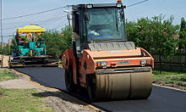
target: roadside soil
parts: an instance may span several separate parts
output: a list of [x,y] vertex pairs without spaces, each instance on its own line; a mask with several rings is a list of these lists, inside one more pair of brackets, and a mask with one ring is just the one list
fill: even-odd
[[177,82],[173,83],[168,83],[164,81],[153,81],[153,83],[158,85],[161,86],[165,86],[174,88],[186,91],[186,82],[179,82],[175,83]]
[[[9,67],[9,58],[13,58],[6,55],[3,55],[3,67]],[[0,60],[2,60],[2,55],[0,55]]]
[[0,86],[1,88],[10,89],[34,89],[35,87],[27,81],[23,79],[16,79],[12,80],[4,81],[0,82]]
[[14,89],[34,89],[38,90],[39,93],[35,94],[33,94],[34,96],[41,97],[45,98],[45,99],[47,106],[51,107],[57,112],[101,112],[103,111],[95,107],[85,103],[63,92],[56,89],[48,88],[41,85],[35,82],[32,82],[30,79],[30,77],[21,73],[17,72],[13,70],[11,70],[11,72],[19,76],[19,79],[17,79],[5,81],[0,82],[0,86],[1,88]]

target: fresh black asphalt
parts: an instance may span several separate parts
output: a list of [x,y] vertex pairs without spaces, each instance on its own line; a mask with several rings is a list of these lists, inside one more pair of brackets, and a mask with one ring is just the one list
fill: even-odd
[[[105,109],[109,111],[120,112],[186,112],[186,92],[183,92],[175,90],[159,87],[154,86],[152,92],[152,93],[148,100],[132,100],[120,101],[100,102],[94,102],[93,104],[97,106]],[[43,68],[41,67],[34,67],[30,68],[17,68],[16,70],[23,73],[30,75],[32,78],[32,80],[36,81],[43,85],[54,88],[57,88],[62,90],[66,90],[65,85],[64,75],[64,71],[62,68],[50,67]]]

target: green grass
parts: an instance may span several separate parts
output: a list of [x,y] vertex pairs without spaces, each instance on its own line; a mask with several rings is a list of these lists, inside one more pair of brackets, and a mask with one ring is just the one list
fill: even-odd
[[[49,107],[46,106],[44,97],[41,97],[35,96],[32,94],[37,94],[38,92],[37,90],[33,89],[6,89],[0,88],[0,112],[53,112],[53,109]],[[4,81],[18,78],[19,77],[9,72],[8,70],[0,69],[0,81]]]
[[10,73],[8,70],[0,69],[0,81],[4,81],[18,78],[15,74]]
[[156,81],[164,81],[166,83],[173,83],[186,82],[186,73],[171,72],[167,72],[163,71],[160,73],[160,71],[155,71],[153,72],[154,76],[153,74],[153,80]]
[[0,88],[1,93],[0,98],[0,112],[51,112],[54,110],[51,108],[46,106],[46,104],[44,102],[45,99],[41,97],[33,96],[33,94],[37,94],[38,93],[37,90],[29,89],[4,89]]

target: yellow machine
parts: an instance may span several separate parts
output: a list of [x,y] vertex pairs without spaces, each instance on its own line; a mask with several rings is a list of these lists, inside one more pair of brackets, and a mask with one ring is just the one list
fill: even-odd
[[33,66],[58,66],[58,60],[53,57],[47,55],[46,50],[46,45],[43,39],[38,37],[40,36],[39,35],[44,32],[45,32],[45,28],[39,27],[41,26],[33,25],[29,25],[22,28],[18,28],[17,30],[17,33],[15,37],[15,41],[13,46],[14,48],[12,54],[13,58],[14,59],[9,61],[10,67],[16,67]]

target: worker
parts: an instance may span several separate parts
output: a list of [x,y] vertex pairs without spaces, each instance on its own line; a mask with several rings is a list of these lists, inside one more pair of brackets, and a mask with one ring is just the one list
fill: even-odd
[[26,36],[29,41],[33,41],[33,36],[31,34],[27,34]]
[[20,36],[18,35],[20,34],[16,34],[15,38],[16,36],[16,42],[20,44],[20,43],[24,43],[24,41],[22,37]]
[[103,39],[112,38],[113,34],[113,32],[108,28],[109,29],[104,29],[110,26],[106,24],[102,24],[104,25],[94,25],[89,28],[90,30],[88,32],[88,37],[94,39]]

